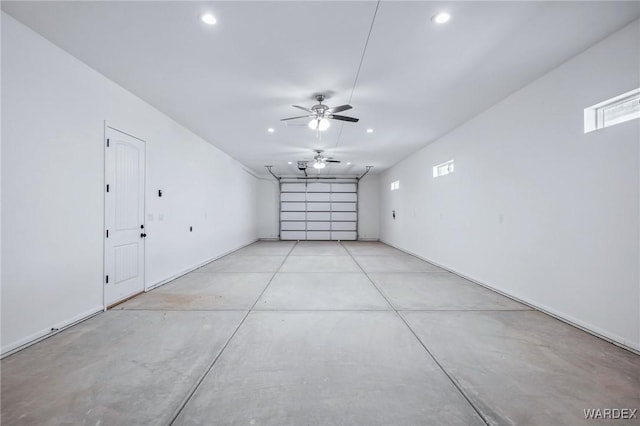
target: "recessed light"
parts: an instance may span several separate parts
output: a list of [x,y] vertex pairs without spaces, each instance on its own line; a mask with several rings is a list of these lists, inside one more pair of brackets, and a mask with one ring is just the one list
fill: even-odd
[[287,163],[290,165],[293,163],[290,161]]
[[217,20],[216,20],[215,16],[209,13],[208,13],[201,15],[201,20],[205,23],[209,25],[213,25],[216,24]]
[[441,12],[431,17],[431,19],[434,23],[441,24],[448,22],[451,18],[450,14],[446,12]]
[[373,133],[374,130],[372,128],[368,128],[366,131],[368,133]]
[[266,130],[270,133],[274,133],[275,131],[275,129],[273,128],[269,128]]
[[351,165],[351,162],[347,162],[347,165]]

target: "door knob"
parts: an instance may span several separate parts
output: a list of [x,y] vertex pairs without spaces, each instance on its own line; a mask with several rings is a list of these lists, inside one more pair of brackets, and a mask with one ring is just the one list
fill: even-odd
[[144,238],[148,235],[145,233],[141,233],[140,236],[142,238]]

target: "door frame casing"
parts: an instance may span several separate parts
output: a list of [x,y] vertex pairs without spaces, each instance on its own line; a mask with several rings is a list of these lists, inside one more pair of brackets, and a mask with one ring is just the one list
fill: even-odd
[[[105,120],[103,123],[103,174],[102,190],[103,196],[103,207],[102,234],[103,240],[102,251],[103,264],[102,275],[102,299],[103,311],[105,311],[112,305],[107,306],[106,301],[106,292],[105,288],[106,284],[105,280],[107,272],[106,257],[107,253],[106,248],[107,243],[106,239],[106,219],[107,197],[106,187],[107,183],[107,135],[109,130],[116,131],[138,140],[144,144],[144,155],[143,160],[144,166],[142,203],[143,201],[143,223],[145,227],[145,234],[147,230],[146,219],[146,204],[147,172],[147,142],[140,138],[122,130],[119,128],[109,124]],[[147,255],[146,238],[142,240],[143,248],[143,292],[147,291],[147,286],[148,266]]]

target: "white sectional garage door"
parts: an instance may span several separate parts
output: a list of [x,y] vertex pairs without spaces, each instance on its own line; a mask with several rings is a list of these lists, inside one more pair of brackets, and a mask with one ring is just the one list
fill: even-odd
[[334,182],[330,183],[318,182],[282,182],[280,198],[280,239],[285,240],[357,240],[357,183],[349,182]]

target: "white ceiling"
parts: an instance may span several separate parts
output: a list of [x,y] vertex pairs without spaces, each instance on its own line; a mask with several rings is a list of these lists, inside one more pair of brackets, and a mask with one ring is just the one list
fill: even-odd
[[[119,2],[1,2],[3,10],[257,172],[264,173],[264,165],[273,165],[277,174],[296,174],[296,160],[313,157],[312,149],[322,149],[344,162],[327,168],[322,173],[359,174],[370,164],[379,172],[431,142],[629,22],[640,17],[640,2],[492,2],[360,1],[335,1]],[[286,124],[278,119],[302,114],[290,105],[312,106],[314,93],[329,93],[328,105],[352,104],[353,109],[342,114],[361,118],[358,124],[335,122],[319,141],[304,119]],[[433,13],[447,9],[453,15],[450,23],[438,26],[429,21]],[[210,28],[199,20],[200,14],[209,11],[217,17],[218,23]],[[370,29],[371,33],[359,75],[358,70]]]

